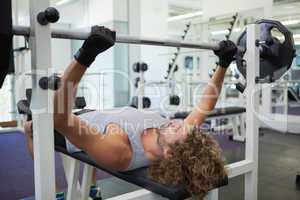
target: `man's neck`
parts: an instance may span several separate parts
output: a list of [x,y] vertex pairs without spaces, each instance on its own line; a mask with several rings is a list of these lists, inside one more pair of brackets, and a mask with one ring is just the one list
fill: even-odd
[[157,133],[157,129],[151,128],[153,129],[148,129],[144,131],[145,132],[141,135],[141,139],[144,149],[145,153],[147,157],[150,161],[155,161],[159,159],[163,156],[162,153],[161,148],[157,143],[157,137],[158,137]]

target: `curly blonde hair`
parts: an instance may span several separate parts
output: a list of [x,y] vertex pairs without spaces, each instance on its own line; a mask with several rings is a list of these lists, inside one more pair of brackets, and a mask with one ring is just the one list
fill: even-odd
[[170,146],[172,155],[169,159],[162,159],[155,162],[149,167],[148,174],[151,178],[163,184],[170,185],[184,185],[189,193],[196,199],[203,199],[211,188],[212,189],[219,181],[227,176],[227,171],[225,168],[225,164],[221,156],[221,150],[217,142],[207,133],[202,132],[194,128],[183,142],[177,142]]

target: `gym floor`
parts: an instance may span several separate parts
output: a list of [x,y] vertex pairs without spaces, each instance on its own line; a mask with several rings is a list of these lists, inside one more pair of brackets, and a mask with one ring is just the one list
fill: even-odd
[[[263,129],[259,132],[264,135],[260,137],[259,170],[259,182],[258,186],[259,196],[259,200],[281,200],[285,199],[292,200],[300,200],[300,188],[297,189],[295,183],[295,175],[300,169],[300,135],[285,134],[266,129]],[[0,182],[0,199],[7,200],[14,200],[32,196],[34,193],[34,186],[33,163],[27,152],[24,138],[22,133],[0,134],[0,180],[6,180]],[[98,171],[98,179],[105,179],[105,181],[98,181],[103,190],[103,197],[105,198],[137,189],[137,187],[114,178],[111,178],[105,173]],[[226,158],[229,163],[244,159],[244,147],[243,143],[229,141],[226,136],[217,136]],[[243,200],[243,175],[230,180],[229,185],[220,189],[220,200]],[[57,155],[57,171],[56,169],[58,186],[62,188],[66,186],[61,163]],[[25,198],[29,200],[33,198]]]

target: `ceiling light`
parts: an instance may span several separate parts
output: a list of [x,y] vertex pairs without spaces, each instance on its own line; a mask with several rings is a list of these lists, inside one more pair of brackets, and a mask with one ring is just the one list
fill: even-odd
[[[229,34],[229,30],[227,28],[226,30],[222,30],[216,31],[211,32],[211,35],[224,35]],[[240,28],[236,28],[232,30],[234,31],[232,32],[238,32],[242,30]]]
[[296,20],[294,19],[295,20],[290,20],[282,21],[282,24],[286,26],[291,25],[299,24],[300,22],[300,20]]
[[170,17],[166,20],[169,22],[172,22],[176,21],[183,20],[195,17],[202,16],[203,14],[203,12],[201,11],[197,11],[199,12],[195,12],[181,15]]
[[72,1],[74,0],[60,0],[62,1],[57,1],[59,2],[55,3],[56,6],[60,6],[71,2]]
[[224,35],[229,34],[229,30],[227,29],[228,30],[224,30],[214,31],[210,33],[213,35]]

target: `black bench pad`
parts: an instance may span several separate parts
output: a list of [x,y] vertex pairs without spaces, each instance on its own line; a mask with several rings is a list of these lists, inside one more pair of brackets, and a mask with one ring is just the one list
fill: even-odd
[[[171,200],[181,200],[190,197],[190,196],[186,190],[182,187],[168,186],[163,185],[150,179],[147,175],[147,168],[140,168],[135,170],[124,172],[119,172],[110,170],[98,165],[98,164],[89,157],[86,153],[82,152],[73,153],[71,154],[67,152],[66,148],[60,146],[56,146],[56,151],[60,152],[73,158],[81,161],[102,170],[116,177],[146,189],[167,198]],[[217,185],[217,187],[221,187],[227,185],[228,183],[228,178],[225,179],[220,181]]]
[[[89,157],[86,153],[82,152],[78,152],[70,154],[67,151],[64,147],[56,146],[55,148],[57,152],[59,152],[81,161],[95,167],[123,180],[141,187],[172,200],[179,200],[184,199],[189,197],[188,193],[183,187],[179,187],[167,186],[160,184],[148,178],[146,174],[147,174],[147,168],[140,168],[135,170],[124,172],[119,172],[110,170],[98,165],[98,164]],[[228,179],[226,183],[226,181],[224,181],[223,185],[227,185]]]
[[[226,107],[222,108],[217,108],[212,111],[208,116],[209,117],[218,117],[228,115],[238,114],[245,113],[246,111],[246,109],[242,107]],[[183,119],[187,117],[190,113],[191,112],[176,112],[172,118],[177,119]]]

